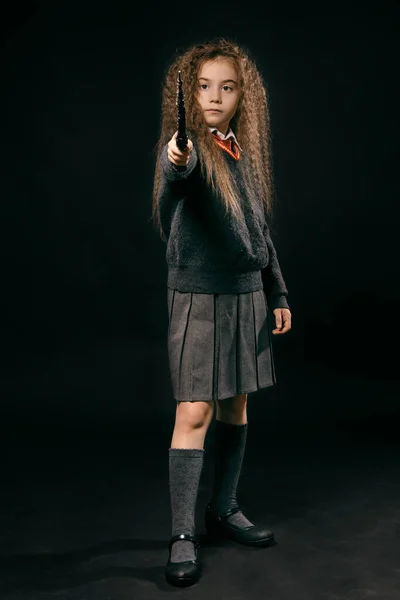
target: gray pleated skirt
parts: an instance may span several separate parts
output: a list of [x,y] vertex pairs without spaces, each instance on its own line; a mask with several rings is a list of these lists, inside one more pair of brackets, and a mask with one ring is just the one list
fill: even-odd
[[178,401],[209,401],[228,398],[241,394],[254,392],[262,388],[276,384],[276,378],[272,348],[272,333],[269,332],[267,299],[263,290],[239,294],[210,294],[182,292],[167,287],[169,324],[168,329],[168,353],[170,373],[174,398]]

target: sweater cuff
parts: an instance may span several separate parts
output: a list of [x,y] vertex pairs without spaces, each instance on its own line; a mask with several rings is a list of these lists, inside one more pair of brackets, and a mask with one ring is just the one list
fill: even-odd
[[267,296],[267,300],[268,310],[272,312],[274,310],[278,308],[286,308],[290,310],[290,308],[287,301],[286,295],[283,294],[281,295],[272,294],[272,295]]

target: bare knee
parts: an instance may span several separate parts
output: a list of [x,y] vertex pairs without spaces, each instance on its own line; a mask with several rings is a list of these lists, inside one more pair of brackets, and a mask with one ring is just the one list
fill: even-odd
[[176,424],[181,428],[188,430],[207,428],[211,422],[214,410],[214,401],[196,401],[192,402],[188,401],[178,401],[176,409]]

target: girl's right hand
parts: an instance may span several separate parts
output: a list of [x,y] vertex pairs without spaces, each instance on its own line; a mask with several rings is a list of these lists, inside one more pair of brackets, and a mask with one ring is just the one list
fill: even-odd
[[189,138],[187,147],[185,151],[181,151],[178,147],[176,143],[177,131],[175,133],[168,143],[168,160],[174,164],[178,166],[185,166],[189,161],[190,155],[193,145]]

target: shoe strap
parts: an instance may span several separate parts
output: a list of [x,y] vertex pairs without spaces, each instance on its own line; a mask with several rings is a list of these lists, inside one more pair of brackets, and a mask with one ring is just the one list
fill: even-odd
[[[233,507],[232,507],[226,511],[223,515],[215,515],[215,518],[219,521],[221,521],[225,520],[230,516],[240,511],[241,510],[239,506],[238,505]],[[212,508],[211,505],[208,505],[208,507],[212,512]]]
[[178,534],[174,535],[170,538],[169,545],[169,551],[171,551],[172,544],[176,541],[180,541],[187,540],[192,541],[196,549],[199,548],[200,544],[196,535],[189,534],[185,533],[181,534]]
[[230,509],[223,515],[217,518],[220,520],[225,520],[232,515],[240,511],[240,507],[234,507]]

